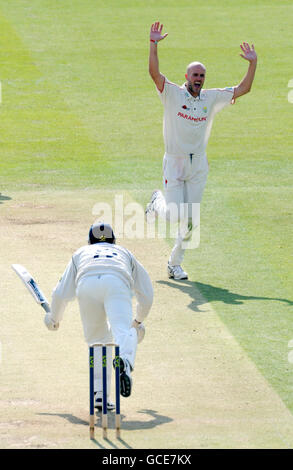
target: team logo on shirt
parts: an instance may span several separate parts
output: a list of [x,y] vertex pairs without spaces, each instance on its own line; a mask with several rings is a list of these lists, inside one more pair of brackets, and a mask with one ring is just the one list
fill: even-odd
[[187,120],[190,120],[196,122],[206,121],[207,119],[207,117],[194,117],[187,114],[184,114],[179,111],[177,115],[177,116]]
[[206,113],[207,113],[207,107],[203,107],[203,112]]
[[185,105],[183,105],[182,108],[186,110],[190,110],[190,108],[189,108]]

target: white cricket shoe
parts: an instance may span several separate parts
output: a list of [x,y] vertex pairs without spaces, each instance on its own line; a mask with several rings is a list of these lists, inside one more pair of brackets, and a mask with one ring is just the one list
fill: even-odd
[[188,279],[188,276],[186,272],[182,269],[180,265],[170,265],[168,262],[167,273],[168,271],[168,276],[169,278],[173,278],[175,280],[179,280]]
[[[102,398],[97,398],[95,393],[95,405],[94,405],[100,412],[102,409]],[[115,409],[115,405],[109,400],[107,400],[107,410],[113,410]]]
[[154,221],[157,216],[157,214],[154,207],[154,203],[159,194],[160,191],[158,190],[153,191],[153,192],[149,203],[147,204],[145,212],[146,219],[148,223],[154,222]]

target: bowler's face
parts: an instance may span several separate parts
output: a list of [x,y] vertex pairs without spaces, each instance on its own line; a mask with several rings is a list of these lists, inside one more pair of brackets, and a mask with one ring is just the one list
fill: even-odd
[[204,84],[206,71],[201,65],[196,65],[189,68],[185,76],[187,80],[187,87],[190,93],[194,96],[198,96],[203,85]]

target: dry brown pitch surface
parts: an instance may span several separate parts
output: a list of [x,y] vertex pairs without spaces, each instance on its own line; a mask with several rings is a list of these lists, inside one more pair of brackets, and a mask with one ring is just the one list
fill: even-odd
[[[122,424],[121,440],[115,440],[114,414],[110,414],[109,440],[104,441],[101,435],[100,420],[97,416],[96,441],[90,442],[88,428],[88,351],[84,340],[76,302],[69,304],[59,331],[53,334],[44,327],[42,309],[34,303],[10,267],[13,262],[23,264],[36,278],[48,297],[75,249],[86,243],[89,226],[95,219],[91,212],[93,205],[102,197],[98,191],[54,192],[17,192],[9,195],[10,200],[3,200],[0,206],[1,242],[1,351],[0,448],[154,448],[287,448],[293,445],[293,417],[275,392],[266,381],[220,320],[216,313],[194,289],[191,283],[185,282],[178,289],[178,283],[168,281],[165,269],[169,248],[163,240],[120,240],[146,267],[152,277],[155,294],[154,306],[146,322],[146,338],[138,347],[132,397],[121,400]],[[189,308],[195,297],[198,309]]]

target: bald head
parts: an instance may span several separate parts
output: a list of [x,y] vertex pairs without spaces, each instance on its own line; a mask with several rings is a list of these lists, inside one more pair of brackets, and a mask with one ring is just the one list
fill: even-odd
[[205,65],[199,62],[195,61],[193,62],[192,62],[188,65],[186,70],[186,74],[189,75],[191,69],[195,68],[193,67],[198,67],[206,72],[206,67],[204,66]]
[[197,97],[200,93],[200,92],[205,80],[206,69],[204,65],[202,63],[198,62],[191,62],[187,67],[185,77],[187,81],[186,86],[188,90],[191,94],[192,96]]

